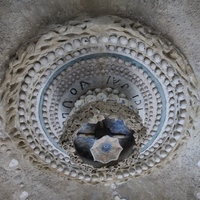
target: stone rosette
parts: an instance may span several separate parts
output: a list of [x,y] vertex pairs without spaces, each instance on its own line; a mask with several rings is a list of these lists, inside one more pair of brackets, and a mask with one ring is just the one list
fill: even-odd
[[[168,158],[170,153],[174,151],[188,132],[192,131],[195,115],[196,87],[197,83],[191,68],[182,54],[168,41],[148,27],[134,21],[113,16],[108,16],[92,19],[70,21],[67,25],[56,27],[36,40],[29,43],[26,47],[20,49],[10,63],[3,86],[3,102],[5,109],[6,130],[12,139],[17,142],[18,146],[26,149],[32,162],[45,169],[53,169],[74,179],[90,183],[96,182],[117,180],[122,181],[143,174]],[[126,95],[129,101],[135,103],[139,115],[146,130],[146,136],[142,141],[137,157],[129,157],[120,162],[115,166],[96,168],[72,161],[68,152],[61,147],[58,143],[62,134],[63,126],[76,101],[90,90],[102,87],[115,89]]]

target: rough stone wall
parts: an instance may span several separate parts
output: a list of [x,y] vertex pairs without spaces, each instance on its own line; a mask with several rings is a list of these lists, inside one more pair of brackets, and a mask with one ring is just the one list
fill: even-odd
[[[171,0],[167,1],[159,0],[150,1],[144,0],[126,0],[122,1],[114,0],[55,0],[42,0],[38,1],[22,0],[18,1],[14,0],[1,0],[0,5],[0,80],[3,80],[5,71],[8,66],[8,61],[15,53],[20,46],[28,42],[30,38],[36,37],[39,33],[43,33],[55,24],[62,24],[77,17],[89,16],[94,17],[101,15],[117,15],[133,19],[137,19],[159,32],[175,44],[178,48],[186,57],[193,69],[198,79],[200,78],[200,49],[199,45],[200,37],[200,4],[199,0]],[[26,160],[26,156],[16,148],[4,131],[3,123],[3,119],[0,118],[0,152],[2,156],[0,158],[0,175],[1,179],[0,188],[0,199],[10,200],[11,199],[39,199],[43,200],[48,199],[68,199],[72,200],[81,199],[125,199],[129,200],[136,199],[179,199],[184,200],[191,199],[200,199],[200,147],[199,149],[200,139],[199,133],[200,127],[200,123],[193,134],[189,136],[188,140],[179,148],[177,156],[162,168],[156,170],[152,173],[143,177],[137,178],[119,185],[114,184],[110,185],[82,185],[59,175],[41,171],[34,167]],[[0,106],[0,113],[3,113],[3,108]]]

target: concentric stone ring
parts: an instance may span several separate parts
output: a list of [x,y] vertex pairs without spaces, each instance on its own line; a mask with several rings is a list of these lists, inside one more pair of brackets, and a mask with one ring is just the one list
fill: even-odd
[[[97,182],[115,180],[123,181],[131,177],[137,176],[149,170],[169,156],[181,141],[186,131],[190,131],[192,125],[188,122],[193,116],[193,103],[195,99],[195,87],[196,81],[192,71],[186,60],[172,44],[149,28],[137,22],[113,16],[108,16],[95,19],[88,19],[84,21],[72,21],[64,26],[58,26],[48,33],[41,36],[39,40],[31,43],[25,49],[19,50],[16,57],[11,62],[4,85],[7,89],[4,95],[4,99],[7,112],[7,130],[11,137],[21,146],[29,149],[31,160],[44,168],[49,168],[65,174],[72,178],[90,183]],[[79,163],[79,158],[71,159],[69,152],[62,148],[58,143],[62,134],[63,124],[69,116],[69,114],[75,106],[75,102],[89,91],[93,91],[98,88],[111,88],[121,99],[120,92],[124,94],[128,99],[136,105],[142,124],[145,128],[146,136],[142,141],[137,157],[128,157],[114,166],[95,168]],[[76,151],[71,145],[69,151]]]
[[[74,107],[70,113],[64,125],[63,131],[59,141],[60,146],[67,151],[72,161],[76,162],[78,165],[87,166],[87,168],[91,168],[93,166],[84,165],[84,163],[78,158],[77,153],[74,149],[74,141],[77,134],[83,125],[88,123],[95,124],[105,119],[122,119],[129,129],[133,131],[132,135],[133,135],[138,148],[142,145],[141,144],[145,138],[145,131],[143,125],[142,127],[141,119],[136,108],[136,104],[127,100],[126,98],[120,98],[116,93],[122,96],[126,96],[120,93],[115,88],[114,92],[111,88],[107,88],[102,90],[97,88],[94,92],[91,91],[87,92],[85,96],[81,96],[80,100],[76,101]],[[132,154],[132,158],[137,155],[134,148]],[[135,160],[132,159],[134,163]]]

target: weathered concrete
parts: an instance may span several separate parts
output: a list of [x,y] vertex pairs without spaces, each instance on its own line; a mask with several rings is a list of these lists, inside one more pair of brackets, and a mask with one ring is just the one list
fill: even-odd
[[[114,0],[76,0],[72,1],[56,0],[44,0],[38,1],[22,0],[18,1],[12,0],[1,0],[0,5],[0,65],[1,69],[0,74],[0,80],[2,80],[10,58],[13,56],[18,48],[32,38],[43,32],[54,24],[62,24],[71,19],[84,16],[115,15],[137,19],[159,32],[177,46],[186,57],[199,79],[200,77],[200,49],[199,45],[200,37],[200,2],[196,0],[191,1],[187,0],[171,0],[167,1],[159,0],[152,1],[126,0],[122,1]],[[19,151],[6,135],[3,130],[3,126],[0,118],[0,151],[2,155],[0,159],[0,173],[1,177],[0,190],[0,199],[39,199],[43,200],[48,199],[75,199],[113,199],[125,198],[130,200],[135,199],[176,199],[174,200],[200,199],[200,140],[199,131],[195,131],[183,145],[179,149],[177,156],[163,167],[146,176],[134,179],[123,184],[118,185],[106,186],[101,184],[93,186],[80,184],[74,181],[69,180],[65,177],[61,177],[56,174],[44,172],[30,165],[22,151]],[[200,130],[200,123],[197,128]]]

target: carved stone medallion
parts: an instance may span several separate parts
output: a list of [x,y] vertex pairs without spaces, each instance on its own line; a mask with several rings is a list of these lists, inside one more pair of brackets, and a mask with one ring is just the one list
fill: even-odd
[[[169,42],[149,28],[137,22],[113,16],[108,16],[92,19],[71,21],[66,25],[56,27],[36,40],[20,50],[10,64],[3,87],[6,88],[4,99],[6,109],[7,131],[13,139],[17,141],[19,146],[26,148],[30,155],[30,160],[45,169],[53,169],[74,179],[90,183],[116,180],[123,181],[151,170],[155,166],[167,159],[169,154],[174,151],[185,135],[186,131],[190,131],[193,125],[189,123],[194,116],[195,85],[196,81],[192,70],[185,59],[175,47]],[[119,136],[124,138],[133,136],[131,152],[117,162],[109,165],[96,166],[84,162],[77,153],[82,147],[77,147],[83,139],[79,136],[82,126],[92,123],[97,125],[104,119],[108,127],[111,122],[114,130],[118,125],[108,120],[109,118],[119,119],[119,123],[123,122],[122,127],[134,134]],[[111,144],[107,143],[102,147],[104,152],[111,148]],[[115,137],[117,133],[112,130],[109,137]],[[122,145],[122,139],[118,139],[118,150]],[[90,141],[96,142],[99,138],[95,136]],[[114,160],[118,159],[121,150]],[[88,142],[88,148],[93,149]],[[105,163],[112,161],[108,159]],[[129,151],[124,151],[124,155]]]

